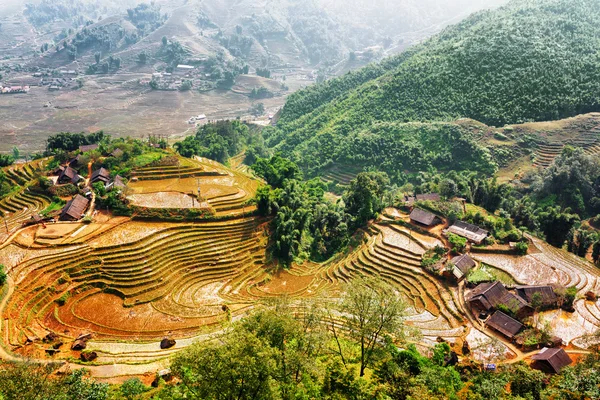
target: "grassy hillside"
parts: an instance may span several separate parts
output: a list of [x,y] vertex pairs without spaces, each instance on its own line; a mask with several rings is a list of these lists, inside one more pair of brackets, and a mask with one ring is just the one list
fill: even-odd
[[288,155],[299,154],[311,148],[313,170],[326,165],[336,156],[347,139],[352,140],[364,131],[380,130],[382,121],[396,126],[399,122],[449,120],[467,117],[495,126],[529,121],[554,120],[600,109],[600,24],[600,1],[533,0],[529,1],[514,1],[499,10],[478,13],[399,57],[300,92],[291,96],[282,113],[277,132],[272,133],[269,143]]

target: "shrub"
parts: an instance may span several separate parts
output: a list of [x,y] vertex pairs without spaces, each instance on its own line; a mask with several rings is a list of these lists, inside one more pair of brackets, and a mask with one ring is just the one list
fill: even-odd
[[60,298],[56,300],[56,302],[59,306],[63,306],[68,300],[70,296],[70,294],[69,292],[65,292]]
[[462,252],[465,250],[467,243],[467,239],[451,233],[449,233],[448,238],[448,240],[456,252]]
[[8,277],[5,271],[5,266],[1,264],[0,265],[0,286],[3,286],[6,282]]
[[518,242],[515,247],[516,253],[519,255],[526,255],[528,250],[529,246],[527,242]]

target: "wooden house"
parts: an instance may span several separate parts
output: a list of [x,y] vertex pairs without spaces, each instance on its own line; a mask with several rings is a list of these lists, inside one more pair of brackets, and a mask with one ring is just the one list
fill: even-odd
[[548,373],[558,373],[566,366],[570,365],[572,361],[568,354],[561,348],[547,348],[545,347],[537,354],[532,357],[533,362],[531,366],[534,368],[541,370]]
[[508,291],[501,282],[495,282],[483,283],[477,286],[471,293],[468,299],[468,302],[472,309],[477,312],[496,310],[500,305],[504,305],[509,309],[519,318],[531,315],[534,311],[529,304],[520,297]]
[[411,211],[410,218],[411,222],[420,225],[427,227],[431,227],[441,223],[441,219],[433,213],[417,208],[416,208]]
[[67,184],[69,183],[76,184],[82,179],[78,172],[69,166],[66,166],[60,173],[58,179],[58,183],[61,184]]
[[89,204],[89,200],[81,195],[76,195],[73,199],[69,201],[61,211],[60,220],[65,221],[76,221],[80,219],[84,216],[86,210]]
[[500,311],[496,311],[486,322],[486,326],[502,334],[508,338],[511,339],[520,332],[524,325],[518,321],[504,313]]
[[463,280],[466,276],[470,270],[476,266],[476,262],[467,254],[463,254],[455,257],[450,260],[450,264],[452,265],[452,273],[459,282]]
[[90,180],[90,183],[93,184],[97,182],[101,182],[105,185],[109,183],[110,179],[110,174],[108,170],[104,168],[100,168],[92,173]]

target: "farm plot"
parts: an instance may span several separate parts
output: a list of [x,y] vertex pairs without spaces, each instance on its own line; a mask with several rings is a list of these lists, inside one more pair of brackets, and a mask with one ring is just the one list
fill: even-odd
[[206,208],[208,204],[205,202],[198,202],[194,196],[188,195],[178,192],[158,192],[156,193],[152,193],[134,194],[127,197],[133,204],[144,207],[151,208],[172,208],[176,209],[189,208]]
[[[436,243],[428,239],[428,243],[422,242],[403,227],[375,224],[372,228],[372,232],[367,242],[358,248],[344,259],[326,266],[319,273],[321,279],[333,285],[347,283],[357,276],[377,276],[385,280],[398,289],[399,294],[405,298],[409,306],[408,324],[420,330],[423,336],[423,342],[433,344],[439,335],[451,341],[464,335],[464,320],[458,309],[454,293],[422,269],[420,265],[422,254]],[[327,285],[322,285],[322,290],[328,289]]]
[[0,201],[0,210],[6,216],[3,220],[0,236],[1,241],[5,240],[7,236],[7,231],[11,232],[20,227],[22,223],[26,221],[36,214],[44,210],[50,203],[50,199],[46,196],[36,192],[30,189],[30,185],[35,178],[35,174],[43,168],[43,160],[37,160],[29,163],[7,167],[2,170],[5,175],[10,186],[16,189]]
[[[245,207],[245,203],[252,198],[261,182],[241,172],[231,170],[216,162],[202,158],[192,159],[179,159],[182,165],[174,166],[148,167],[135,170],[133,174],[137,179],[129,183],[130,194],[128,198],[136,205],[152,208],[201,208],[209,206],[213,208],[218,215],[230,214],[234,211],[251,212],[254,207]],[[192,200],[190,195],[198,195],[198,189],[203,200],[202,206]]]
[[[4,326],[10,344],[20,345],[35,337],[42,337],[50,331],[71,338],[82,332],[94,332],[98,338],[115,338],[131,340],[159,338],[163,335],[188,336],[198,331],[199,327],[211,325],[226,320],[226,300],[220,297],[219,289],[233,280],[262,271],[265,238],[262,233],[262,221],[251,218],[216,223],[168,225],[162,229],[139,229],[149,234],[131,242],[93,247],[88,245],[74,246],[63,246],[50,252],[46,250],[30,251],[24,256],[6,259],[17,285],[4,311],[4,317],[10,320],[9,326]],[[111,236],[117,240],[121,237],[116,230]],[[98,239],[94,239],[94,245],[98,245]]]

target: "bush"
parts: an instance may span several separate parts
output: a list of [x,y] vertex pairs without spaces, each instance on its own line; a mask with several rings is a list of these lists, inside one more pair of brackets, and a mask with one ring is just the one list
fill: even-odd
[[448,238],[448,240],[456,252],[463,252],[466,248],[467,243],[467,239],[451,233],[449,233]]
[[0,286],[3,286],[6,282],[8,277],[5,271],[5,266],[1,264],[0,265]]
[[519,255],[526,255],[529,247],[529,244],[526,242],[518,242],[515,247],[516,253]]
[[56,300],[56,302],[59,306],[63,306],[68,300],[70,296],[70,294],[69,292],[65,292],[60,298]]

